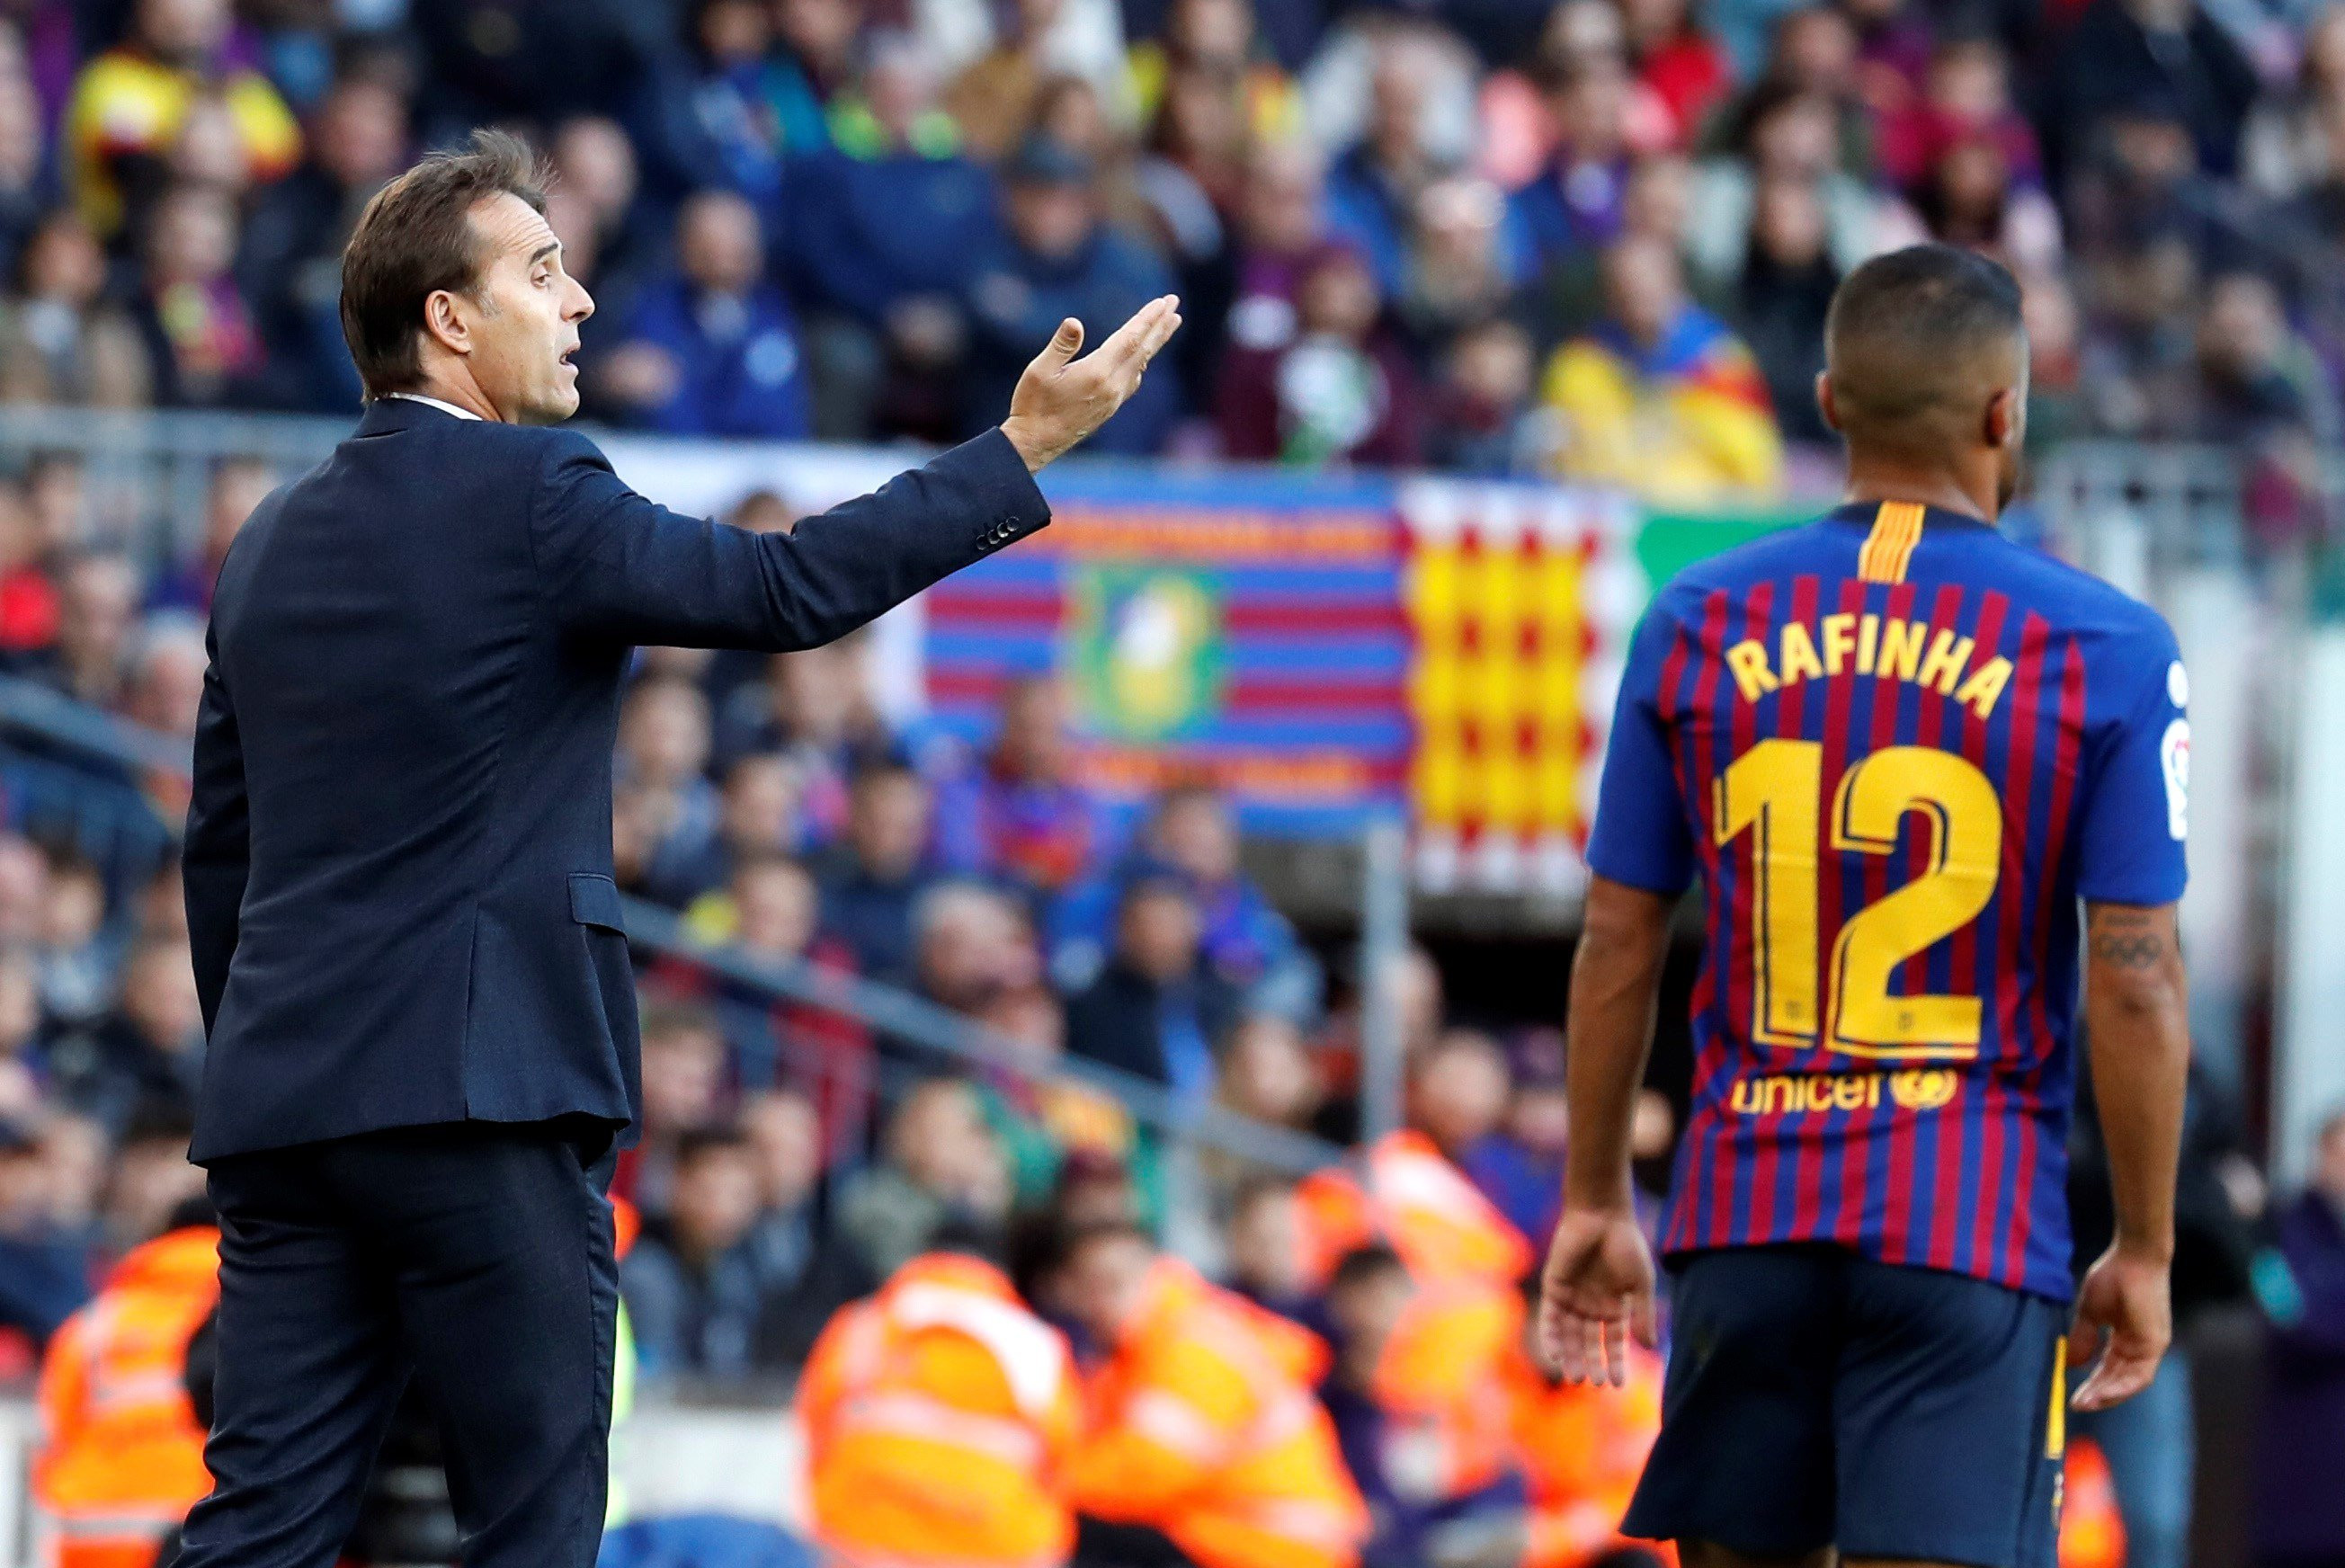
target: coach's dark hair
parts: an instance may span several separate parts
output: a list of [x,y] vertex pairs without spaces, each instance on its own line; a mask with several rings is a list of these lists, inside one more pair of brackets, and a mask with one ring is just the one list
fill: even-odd
[[425,300],[435,291],[469,292],[478,287],[483,258],[469,220],[473,206],[500,193],[515,196],[543,214],[548,171],[523,140],[505,132],[482,129],[474,131],[468,149],[431,154],[373,196],[362,213],[343,255],[340,312],[343,331],[369,400],[415,388],[421,383],[421,344]]
[[1846,413],[1869,422],[1894,423],[1932,410],[1968,386],[1979,349],[2015,343],[2024,332],[2021,287],[2005,267],[1971,250],[1929,242],[1867,259],[1848,275],[1832,297],[1824,330],[1836,397]]

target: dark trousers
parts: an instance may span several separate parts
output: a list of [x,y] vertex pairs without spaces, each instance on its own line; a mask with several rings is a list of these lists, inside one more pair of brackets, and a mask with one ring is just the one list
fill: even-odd
[[208,1179],[221,1223],[218,1360],[213,1428],[205,1452],[215,1490],[189,1513],[177,1568],[330,1568],[350,1536],[370,1468],[411,1371],[439,1411],[451,1492],[470,1568],[586,1568],[595,1559],[604,1510],[616,1295],[605,1124],[581,1122],[412,1128],[217,1160]]

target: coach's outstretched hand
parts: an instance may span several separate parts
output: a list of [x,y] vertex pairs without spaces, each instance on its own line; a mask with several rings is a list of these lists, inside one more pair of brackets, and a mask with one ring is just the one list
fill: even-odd
[[2087,1272],[2079,1287],[2069,1348],[2072,1366],[2093,1368],[2071,1401],[2078,1411],[2101,1411],[2127,1400],[2148,1386],[2171,1340],[2170,1259],[2132,1255],[2115,1245]]
[[1080,444],[1102,424],[1135,392],[1151,360],[1181,324],[1177,297],[1169,295],[1152,300],[1090,355],[1075,359],[1084,339],[1081,323],[1070,317],[1024,371],[1013,393],[1010,413],[1000,428],[1033,473]]
[[1658,1347],[1654,1268],[1650,1247],[1632,1210],[1567,1209],[1558,1223],[1543,1277],[1537,1327],[1538,1349],[1550,1370],[1570,1382],[1627,1386],[1628,1346],[1630,1337],[1648,1348]]

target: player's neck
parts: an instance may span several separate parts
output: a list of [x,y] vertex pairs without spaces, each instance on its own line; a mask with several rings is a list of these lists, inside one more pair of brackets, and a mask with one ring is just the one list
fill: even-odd
[[1849,502],[1909,502],[1964,515],[1993,525],[1999,512],[1998,499],[1992,477],[1983,487],[1974,487],[1960,476],[1940,470],[1928,470],[1877,460],[1852,460],[1849,463],[1844,494]]

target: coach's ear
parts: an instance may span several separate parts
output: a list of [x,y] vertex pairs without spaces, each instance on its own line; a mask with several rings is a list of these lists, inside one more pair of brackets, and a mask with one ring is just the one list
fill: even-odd
[[457,292],[440,288],[428,295],[424,303],[424,331],[449,352],[460,356],[469,355],[471,346],[471,302]]
[[1836,408],[1832,389],[1828,371],[1818,371],[1815,380],[1814,391],[1818,407],[1825,426],[1835,432],[1840,432],[1842,429]]

